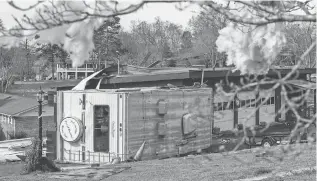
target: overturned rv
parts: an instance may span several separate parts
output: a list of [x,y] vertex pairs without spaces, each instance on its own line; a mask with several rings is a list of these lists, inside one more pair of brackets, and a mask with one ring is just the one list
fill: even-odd
[[57,135],[62,135],[57,137],[57,159],[70,162],[103,163],[109,162],[119,157],[122,162],[130,159],[141,160],[170,157],[197,151],[207,148],[211,145],[212,137],[212,97],[213,92],[211,88],[187,89],[163,89],[147,88],[149,89],[113,90],[103,90],[65,91],[57,93],[57,123],[58,127],[57,131]]
[[[53,158],[61,161],[87,163],[105,163],[131,160],[142,160],[169,157],[199,151],[217,145],[213,133],[214,127],[223,130],[232,130],[242,123],[245,127],[258,125],[262,122],[270,123],[291,117],[288,113],[279,113],[279,109],[284,105],[281,88],[271,89],[271,85],[261,86],[259,92],[252,90],[244,90],[240,92],[233,98],[216,93],[215,83],[226,78],[231,81],[238,84],[243,77],[238,72],[232,73],[230,69],[220,69],[216,70],[208,69],[195,69],[175,68],[175,70],[145,70],[147,72],[115,76],[108,73],[104,76],[102,71],[95,73],[82,81],[72,90],[61,89],[57,92],[56,107],[56,132],[54,129],[54,138],[50,145],[55,147],[51,149],[54,154]],[[304,90],[313,88],[307,88],[306,75],[313,73],[316,69],[300,69],[298,80],[289,83],[294,87],[300,87]],[[314,82],[312,101],[308,104],[314,104],[313,108],[308,115],[314,115],[316,110],[316,87]],[[195,82],[206,82],[208,88],[195,87]],[[278,69],[282,76],[288,73],[291,69]],[[267,76],[274,78],[278,77],[274,71],[270,71]],[[260,109],[255,108],[261,103]],[[301,111],[304,117],[305,111]],[[157,86],[150,88],[146,87]]]

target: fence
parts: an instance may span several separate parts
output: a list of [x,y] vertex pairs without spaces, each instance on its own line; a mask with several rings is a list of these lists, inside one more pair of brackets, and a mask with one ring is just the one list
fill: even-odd
[[64,149],[64,156],[63,161],[77,163],[85,163],[89,164],[102,163],[111,163],[114,158],[120,157],[122,161],[122,159],[123,157],[127,155],[128,154],[121,154],[108,152],[108,153],[99,152],[83,151],[79,151],[81,150],[76,151],[68,150]]

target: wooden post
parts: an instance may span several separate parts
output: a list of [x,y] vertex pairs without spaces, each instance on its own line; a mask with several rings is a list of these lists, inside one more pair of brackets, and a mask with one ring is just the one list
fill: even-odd
[[281,107],[281,87],[279,87],[275,89],[275,103],[274,101],[275,107],[275,114],[276,114],[275,119],[276,123],[279,119],[280,117],[281,119],[281,115],[282,114],[278,113]]
[[234,99],[234,103],[232,104],[234,104],[233,108],[234,114],[234,128],[237,128],[238,122],[238,110],[240,103],[238,105],[237,102],[239,101],[237,96],[235,96]]
[[256,94],[256,99],[255,97],[256,101],[256,110],[257,108],[255,118],[255,124],[258,125],[259,125],[259,117],[260,107],[259,108],[260,104],[259,96],[260,98],[259,93],[259,91],[257,91]]

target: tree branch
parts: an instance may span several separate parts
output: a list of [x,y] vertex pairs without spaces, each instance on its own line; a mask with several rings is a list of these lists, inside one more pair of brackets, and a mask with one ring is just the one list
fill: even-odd
[[305,21],[309,22],[310,21],[316,22],[316,16],[314,15],[296,15],[280,14],[265,18],[253,18],[255,17],[250,18],[238,16],[237,15],[230,12],[222,7],[222,6],[210,1],[211,2],[206,2],[201,4],[201,6],[207,6],[211,8],[217,12],[222,14],[230,20],[234,22],[241,23],[256,25],[263,25],[271,23],[282,22],[292,22],[301,21],[301,22]]
[[14,8],[21,11],[26,11],[30,10],[34,8],[40,4],[44,2],[44,0],[39,0],[37,3],[26,8],[23,8],[16,5],[13,1],[14,0],[10,0],[9,2],[8,0],[8,4],[12,6]]

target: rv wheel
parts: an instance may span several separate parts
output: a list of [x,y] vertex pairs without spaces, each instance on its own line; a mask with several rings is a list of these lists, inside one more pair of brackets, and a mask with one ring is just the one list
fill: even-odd
[[271,140],[267,138],[265,138],[262,142],[262,146],[266,148],[273,146],[273,144]]

